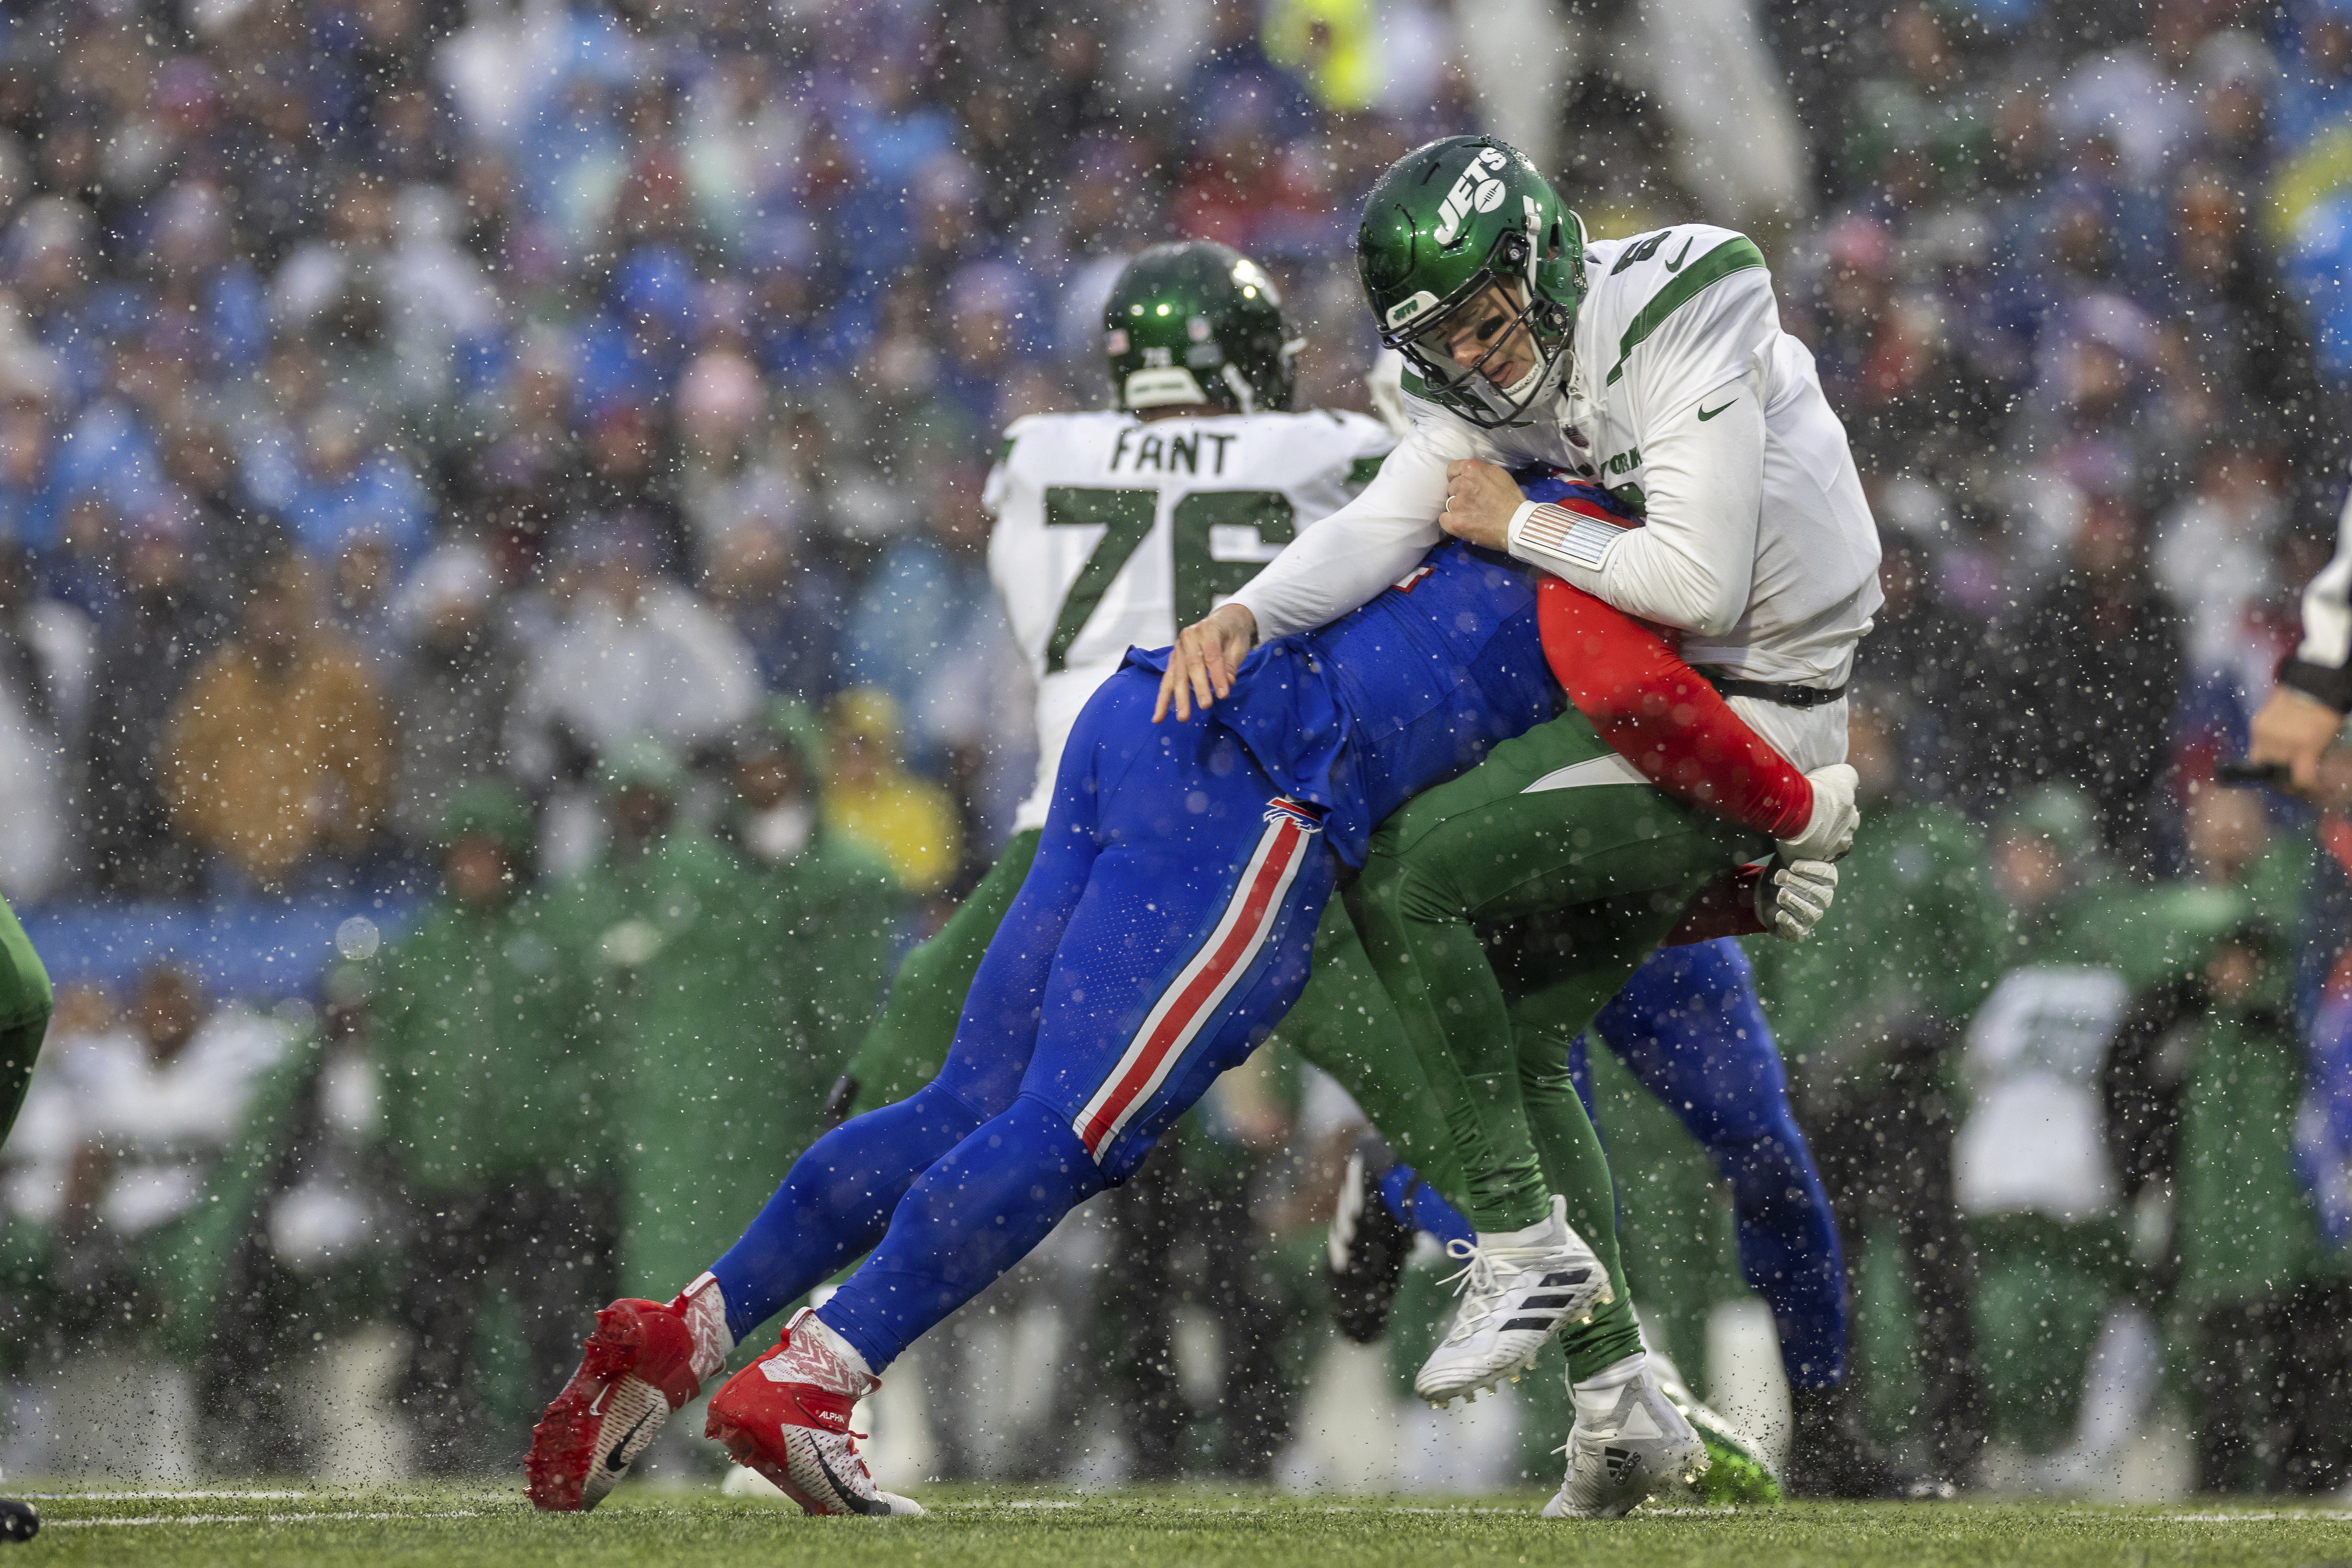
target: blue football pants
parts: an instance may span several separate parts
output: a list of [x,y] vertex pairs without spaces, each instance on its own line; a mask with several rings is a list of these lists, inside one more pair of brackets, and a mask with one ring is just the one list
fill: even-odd
[[1028,877],[982,961],[941,1072],[909,1099],[847,1121],[812,1145],[744,1237],[714,1267],[738,1337],[865,1251],[872,1254],[818,1311],[877,1371],[1024,1257],[1077,1204],[1125,1178],[1207,1086],[1265,1039],[1306,984],[1316,928],[1338,868],[1313,810],[1287,799],[1232,735],[1197,713],[1190,722],[1150,723],[1159,677],[1131,667],[1108,682],[1081,716],[1065,753],[1053,815]]

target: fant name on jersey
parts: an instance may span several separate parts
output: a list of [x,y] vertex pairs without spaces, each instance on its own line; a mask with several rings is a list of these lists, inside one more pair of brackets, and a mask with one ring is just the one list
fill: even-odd
[[1015,639],[1037,686],[1039,784],[1016,817],[1016,830],[1043,826],[1063,745],[1088,696],[1117,669],[1129,647],[1160,647],[1233,594],[1298,533],[1351,500],[1373,476],[1396,439],[1383,424],[1358,414],[1318,410],[1140,419],[1130,412],[1112,411],[1033,416],[1011,426],[983,498],[993,518],[989,566]]

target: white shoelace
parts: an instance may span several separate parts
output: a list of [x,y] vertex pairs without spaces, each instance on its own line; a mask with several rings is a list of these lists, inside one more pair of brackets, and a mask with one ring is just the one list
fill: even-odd
[[1445,1244],[1448,1258],[1466,1264],[1462,1270],[1441,1280],[1440,1284],[1458,1282],[1454,1293],[1464,1299],[1454,1331],[1447,1335],[1447,1343],[1463,1339],[1498,1310],[1503,1300],[1512,1291],[1515,1277],[1534,1271],[1540,1261],[1557,1259],[1560,1250],[1553,1247],[1482,1247],[1457,1238]]

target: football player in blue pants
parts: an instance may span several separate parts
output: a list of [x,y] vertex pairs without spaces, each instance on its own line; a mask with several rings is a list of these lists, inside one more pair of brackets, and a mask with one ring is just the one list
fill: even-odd
[[[813,1512],[919,1512],[875,1486],[847,1432],[848,1410],[904,1347],[1014,1263],[1078,1203],[1125,1178],[1177,1115],[1269,1034],[1305,983],[1315,931],[1341,863],[1362,864],[1375,826],[1414,795],[1468,769],[1509,738],[1563,720],[1538,634],[1534,586],[1511,566],[1449,543],[1397,588],[1322,630],[1269,643],[1249,656],[1220,702],[1154,721],[1164,655],[1138,652],[1088,701],[1065,751],[1051,815],[1030,872],[983,957],[940,1075],[911,1097],[840,1125],[813,1145],[740,1242],[668,1309],[606,1310],[573,1384],[593,1405],[551,1407],[532,1451],[533,1500],[571,1510],[593,1504],[738,1338],[863,1254],[871,1256],[821,1308],[793,1320],[778,1350],[712,1400],[710,1432],[738,1449],[763,1437],[745,1458]],[[1597,1258],[1577,1294],[1585,1311],[1610,1289]]]

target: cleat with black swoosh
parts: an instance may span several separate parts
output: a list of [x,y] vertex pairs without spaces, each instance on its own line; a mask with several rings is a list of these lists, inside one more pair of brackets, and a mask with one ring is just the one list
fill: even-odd
[[805,1308],[787,1324],[775,1352],[733,1376],[709,1402],[706,1436],[723,1444],[737,1461],[776,1486],[811,1515],[919,1516],[926,1511],[913,1500],[878,1489],[855,1443],[860,1436],[847,1426],[855,1403],[881,1385],[852,1350]]
[[698,1394],[700,1384],[693,1365],[697,1339],[679,1304],[625,1298],[598,1311],[595,1330],[586,1341],[581,1366],[534,1428],[526,1468],[528,1497],[538,1509],[550,1511],[586,1511],[608,1495],[659,1433],[670,1414]]

